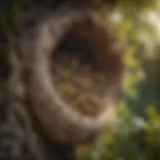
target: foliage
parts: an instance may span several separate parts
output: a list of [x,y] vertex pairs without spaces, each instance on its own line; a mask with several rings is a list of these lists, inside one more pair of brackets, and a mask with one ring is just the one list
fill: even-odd
[[144,120],[137,117],[133,119],[133,115],[123,106],[120,111],[122,117],[121,121],[114,131],[113,130],[101,137],[89,158],[87,156],[87,160],[91,159],[96,160],[159,160],[160,158],[160,152],[159,154],[160,146],[160,114],[156,111],[154,107],[149,107],[148,112],[148,120],[145,122]]
[[[160,21],[159,14],[160,0],[151,1],[155,3],[149,3],[146,1],[131,1],[119,0],[119,1],[114,11],[110,16],[110,20],[117,32],[117,36],[123,41],[126,47],[124,62],[126,68],[123,83],[123,98],[119,113],[120,117],[121,117],[120,122],[117,127],[113,130],[104,134],[94,146],[91,153],[82,159],[91,160],[160,160],[160,114],[158,108],[160,104],[160,65],[159,43],[160,39],[159,30]],[[145,3],[148,5],[143,5]]]
[[[126,68],[123,85],[124,93],[124,98],[131,110],[137,113],[135,114],[144,115],[145,113],[145,108],[149,105],[153,105],[151,104],[157,105],[160,103],[159,99],[160,99],[158,84],[160,72],[159,61],[160,63],[159,52],[159,46],[158,48],[160,38],[159,31],[159,23],[160,21],[158,16],[158,12],[160,1],[155,1],[156,7],[152,4],[153,5],[146,6],[137,11],[137,5],[131,5],[134,9],[132,14],[128,13],[131,11],[123,7],[117,7],[110,18],[114,25],[116,24],[117,34],[126,44],[126,51],[124,61]],[[151,76],[154,79],[150,79]]]

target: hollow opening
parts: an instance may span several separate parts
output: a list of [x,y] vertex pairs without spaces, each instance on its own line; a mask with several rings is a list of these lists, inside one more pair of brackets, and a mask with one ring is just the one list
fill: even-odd
[[109,70],[110,72],[109,65],[112,65],[110,61],[114,58],[109,56],[108,57],[108,53],[106,49],[107,42],[106,33],[103,27],[100,26],[91,19],[86,19],[86,20],[74,23],[57,47],[56,51],[53,53],[52,62],[53,83],[55,87],[57,92],[66,103],[70,104],[73,108],[77,109],[84,114],[92,116],[98,115],[104,106],[101,105],[101,99],[106,92],[108,85],[108,80],[110,75]]

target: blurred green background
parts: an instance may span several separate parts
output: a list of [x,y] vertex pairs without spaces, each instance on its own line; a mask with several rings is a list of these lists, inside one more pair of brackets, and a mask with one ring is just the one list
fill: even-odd
[[123,82],[123,97],[119,112],[121,120],[117,127],[111,131],[106,133],[91,147],[86,148],[79,151],[81,160],[153,160],[160,160],[160,113],[159,115],[160,107],[160,1],[158,0],[153,1],[141,0],[134,1],[128,0],[119,0],[112,11],[107,17],[117,32],[117,35],[125,45],[126,49],[125,52],[124,63],[126,67]]

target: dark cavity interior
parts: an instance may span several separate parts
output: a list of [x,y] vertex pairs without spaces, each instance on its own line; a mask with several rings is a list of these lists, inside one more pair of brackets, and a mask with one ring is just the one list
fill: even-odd
[[69,32],[65,35],[63,39],[58,46],[52,57],[52,63],[53,83],[57,91],[65,102],[69,104],[76,109],[85,114],[93,116],[97,115],[101,109],[101,97],[105,91],[106,81],[106,76],[104,72],[101,67],[101,63],[98,59],[96,54],[99,54],[99,52],[96,52],[99,46],[93,41],[96,36],[94,37],[95,32],[97,34],[96,30],[91,33],[89,32],[96,26],[92,26],[90,20],[85,22],[81,22],[72,26]]

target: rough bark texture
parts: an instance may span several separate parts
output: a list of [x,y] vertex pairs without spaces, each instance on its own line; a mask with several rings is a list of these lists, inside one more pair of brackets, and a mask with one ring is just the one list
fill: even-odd
[[[62,10],[58,8],[53,11],[46,11],[40,7],[40,9],[34,10],[28,14],[24,15],[24,19],[22,19],[21,23],[17,24],[13,30],[6,35],[0,34],[0,120],[0,160],[35,160],[75,160],[76,158],[75,153],[76,145],[87,142],[91,142],[97,138],[101,132],[108,128],[111,123],[115,118],[115,110],[114,105],[119,98],[120,88],[120,81],[122,69],[121,57],[122,50],[120,49],[114,36],[104,23],[104,19],[100,19],[96,20],[94,14],[95,14],[93,10],[89,11],[78,9],[74,9],[62,7]],[[54,101],[57,95],[46,95],[52,93],[45,90],[43,82],[50,76],[50,72],[45,72],[44,68],[49,65],[48,58],[46,58],[51,51],[55,51],[59,43],[64,40],[65,39],[64,47],[70,48],[74,41],[76,47],[86,52],[90,51],[101,64],[101,69],[105,71],[109,83],[106,92],[106,99],[104,102],[107,107],[103,113],[99,116],[94,118],[89,118],[69,109],[67,105],[59,106]],[[51,114],[47,109],[51,106]]]

